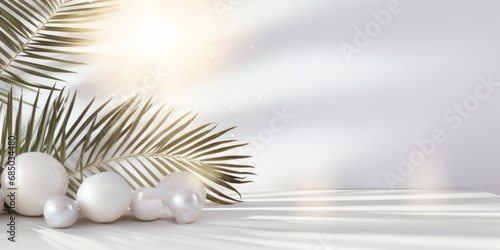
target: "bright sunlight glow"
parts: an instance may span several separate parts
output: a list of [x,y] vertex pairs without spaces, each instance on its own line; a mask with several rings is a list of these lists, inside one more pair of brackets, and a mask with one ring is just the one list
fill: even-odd
[[180,38],[176,31],[176,25],[164,11],[163,1],[148,1],[148,4],[137,1],[131,1],[129,2],[124,2],[119,15],[115,16],[109,23],[109,34],[106,34],[108,40],[106,48],[103,49],[108,52],[114,52],[113,57],[120,58],[120,61],[135,61],[136,63],[153,60],[154,61],[169,57],[171,53],[175,52]]
[[101,42],[96,49],[101,56],[98,62],[107,65],[107,74],[114,75],[113,81],[117,83],[117,89],[121,86],[129,86],[151,80],[151,72],[159,71],[168,76],[162,79],[162,87],[169,88],[169,91],[188,83],[197,81],[200,77],[220,67],[221,63],[232,55],[225,50],[225,45],[218,45],[220,31],[225,27],[220,21],[210,2],[202,1],[181,1],[147,0],[142,1],[120,0],[121,3],[119,13],[98,24],[106,28],[100,35]]
[[167,23],[163,20],[157,18],[153,18],[145,21],[141,23],[137,29],[134,39],[133,47],[138,50],[139,53],[145,53],[146,56],[151,57],[165,56],[166,52],[172,48],[174,44],[175,35],[173,34],[173,30],[167,27]]

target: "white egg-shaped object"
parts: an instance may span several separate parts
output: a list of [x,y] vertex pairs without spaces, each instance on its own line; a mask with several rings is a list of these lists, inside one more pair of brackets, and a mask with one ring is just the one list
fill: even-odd
[[[67,172],[62,164],[50,155],[44,153],[34,152],[29,152],[18,155],[15,159],[12,166],[16,169],[9,169],[10,165],[8,165],[4,168],[1,179],[1,183],[4,194],[4,201],[9,204],[11,197],[5,195],[13,191],[6,189],[10,187],[15,187],[15,211],[20,214],[30,216],[42,216],[45,204],[52,197],[65,195],[67,191],[69,181]],[[11,178],[15,175],[15,179]]]
[[64,196],[58,196],[52,198],[48,200],[44,207],[44,219],[48,225],[54,228],[65,228],[74,225],[77,220],[78,216],[78,206],[76,201],[68,197]]
[[152,187],[143,187],[136,190],[133,194],[132,201],[130,207],[132,213],[137,219],[147,221],[158,219],[161,216],[163,208],[163,203],[159,193],[157,189]]
[[206,198],[206,190],[203,184],[194,174],[187,172],[173,172],[160,181],[157,188],[160,192],[164,205],[168,206],[168,207],[178,223],[183,224],[190,223],[196,220],[200,215],[203,209]]
[[79,188],[77,194],[77,201],[81,211],[86,217],[92,221],[100,223],[107,223],[112,222],[120,218],[127,211],[132,199],[132,191],[124,179],[118,174],[110,172],[104,172],[89,177],[85,179]]

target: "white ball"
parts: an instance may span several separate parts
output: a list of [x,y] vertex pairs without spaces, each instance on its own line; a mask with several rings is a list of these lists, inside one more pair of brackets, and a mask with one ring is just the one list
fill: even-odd
[[[15,187],[17,187],[15,199],[16,203],[15,211],[20,214],[30,216],[42,216],[45,203],[51,198],[57,196],[61,196],[66,194],[69,180],[67,172],[61,163],[48,154],[36,152],[27,152],[17,156],[15,160]],[[6,188],[11,187],[9,181],[8,169],[6,166],[2,174],[1,183],[4,194],[8,193]],[[9,203],[9,199],[6,195],[4,198],[5,202]]]
[[64,196],[58,196],[52,198],[48,200],[44,207],[44,218],[47,224],[52,227],[57,228],[65,228],[74,225],[78,217],[78,206],[76,201],[68,197]]
[[120,218],[127,211],[132,199],[132,192],[129,186],[121,176],[115,173],[109,172],[104,172],[89,177],[84,180],[77,193],[77,200],[83,214],[89,219],[95,222],[104,223],[112,222]]
[[146,221],[158,219],[162,212],[163,207],[163,203],[159,194],[156,188],[150,187],[144,187],[136,190],[133,194],[132,200],[130,208],[132,213],[137,219]]
[[187,172],[173,172],[160,181],[157,187],[159,190],[163,201],[168,207],[179,224],[184,224],[193,222],[199,217],[203,209],[204,203],[206,199],[206,191],[203,184],[194,174]]

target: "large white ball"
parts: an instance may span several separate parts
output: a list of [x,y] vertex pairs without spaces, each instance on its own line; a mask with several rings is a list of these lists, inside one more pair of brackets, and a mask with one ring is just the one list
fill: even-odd
[[[15,198],[16,204],[15,211],[20,214],[30,216],[39,216],[43,215],[43,210],[46,202],[51,198],[57,196],[61,196],[66,194],[69,180],[67,172],[61,163],[48,154],[36,152],[27,152],[17,156],[15,160],[15,186],[13,186],[18,188],[15,192]],[[9,180],[8,166],[4,168],[2,175],[1,183],[4,194],[9,193],[6,188],[11,187]],[[10,198],[5,195],[4,199],[8,204]]]
[[89,219],[95,222],[104,223],[112,222],[120,218],[127,211],[132,199],[132,192],[129,186],[121,176],[115,173],[109,172],[101,173],[86,178],[81,185],[77,193],[77,201],[83,214]]
[[164,203],[168,207],[178,223],[183,224],[190,223],[196,220],[200,215],[203,209],[206,198],[206,190],[202,182],[193,174],[189,172],[173,172],[160,181],[157,187]]
[[159,193],[157,189],[152,187],[144,187],[136,190],[133,194],[132,201],[130,207],[132,213],[137,219],[147,221],[158,219],[162,213],[163,207],[163,203]]
[[76,201],[68,197],[64,196],[58,196],[52,198],[48,200],[44,207],[44,218],[47,224],[52,227],[57,228],[65,228],[74,225],[77,220],[78,216],[78,206]]

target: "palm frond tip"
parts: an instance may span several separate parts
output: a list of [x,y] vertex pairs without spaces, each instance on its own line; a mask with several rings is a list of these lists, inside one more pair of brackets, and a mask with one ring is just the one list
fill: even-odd
[[[94,41],[80,37],[82,33],[97,31],[88,24],[107,16],[118,7],[113,0],[96,0],[92,1],[84,0],[18,0],[14,1],[0,1],[0,50],[0,100],[5,101],[9,87],[17,87],[35,91],[40,88],[47,89],[55,89],[50,85],[43,84],[47,80],[65,82],[54,74],[71,73],[73,71],[61,69],[60,65],[79,64],[79,62],[64,58],[71,55],[88,54],[80,49],[93,45]],[[57,63],[58,67],[49,66],[50,63]]]

